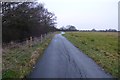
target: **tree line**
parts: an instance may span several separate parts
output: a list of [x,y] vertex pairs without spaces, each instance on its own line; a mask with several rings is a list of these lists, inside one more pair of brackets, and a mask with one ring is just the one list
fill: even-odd
[[91,29],[93,30],[80,30],[78,31],[85,32],[119,32],[115,29],[111,29],[101,30]]
[[2,19],[2,41],[5,42],[15,41],[17,40],[22,41],[31,36],[34,37],[38,37],[42,34],[49,33],[47,32],[52,32],[57,30],[55,26],[56,22],[54,21],[56,21],[56,17],[54,13],[49,12],[48,9],[44,8],[44,5],[40,3],[34,2],[4,2],[0,3],[2,4],[2,13],[1,11]]
[[80,31],[78,30],[77,30],[75,26],[71,25],[67,25],[67,26],[64,27],[64,26],[59,29],[59,31]]

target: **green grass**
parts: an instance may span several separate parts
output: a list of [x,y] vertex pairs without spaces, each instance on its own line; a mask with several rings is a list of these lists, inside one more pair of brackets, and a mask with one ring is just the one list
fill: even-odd
[[110,32],[68,32],[63,35],[70,41],[78,48],[84,53],[86,54],[94,60],[95,60],[97,64],[98,64],[105,69],[105,71],[111,74],[115,77],[119,77],[118,67],[119,69],[120,67],[118,65],[118,57],[120,57],[118,53],[118,33]]
[[[38,42],[37,44],[32,46],[32,47],[25,46],[12,48],[13,49],[5,49],[2,54],[2,62],[3,60],[2,65],[3,66],[2,69],[3,70],[2,77],[5,78],[23,78],[28,74],[29,74],[33,67],[33,66],[42,55],[46,47],[47,47],[51,40],[51,38],[48,39],[47,39],[42,43]],[[53,38],[53,35],[52,36]]]

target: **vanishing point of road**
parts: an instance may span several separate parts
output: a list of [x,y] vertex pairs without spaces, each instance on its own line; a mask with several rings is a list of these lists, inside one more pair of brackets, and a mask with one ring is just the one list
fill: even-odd
[[41,59],[39,59],[36,65],[35,66],[35,67],[28,77],[29,78],[111,78],[112,76],[107,73],[93,61],[93,60],[83,53],[78,49],[64,37],[60,34],[56,34],[52,40],[50,44],[46,50],[45,51]]

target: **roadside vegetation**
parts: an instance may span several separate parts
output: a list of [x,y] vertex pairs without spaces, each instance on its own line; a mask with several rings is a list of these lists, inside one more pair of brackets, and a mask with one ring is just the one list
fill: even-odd
[[[37,44],[34,44],[33,39],[41,39],[45,36],[46,36],[46,34],[55,32],[57,29],[55,25],[56,25],[56,20],[57,18],[54,13],[50,12],[47,8],[46,9],[42,3],[32,2],[3,2],[1,3],[0,3],[2,8],[2,12],[0,13],[2,18],[2,77],[5,78],[22,78],[26,76],[31,70],[36,62],[38,58],[42,56],[44,50],[47,46],[51,40],[51,39],[54,34],[51,34],[52,36],[43,40],[44,41],[39,41],[37,40],[35,43]],[[32,41],[33,43],[32,45],[31,43]],[[29,44],[30,42],[30,45],[27,44]],[[8,45],[11,44],[13,45]],[[42,35],[44,36],[41,36]],[[7,45],[4,45],[5,44]]]
[[84,53],[86,54],[94,60],[95,60],[97,64],[99,64],[104,70],[105,68],[105,71],[111,74],[115,77],[119,77],[119,73],[118,69],[120,68],[118,65],[119,65],[118,62],[118,60],[120,56],[118,52],[118,33],[116,32],[67,32],[64,34],[62,34],[78,48]]
[[11,47],[5,48],[3,48],[2,59],[3,59],[2,62],[3,60],[2,64],[3,68],[2,71],[3,69],[2,77],[5,78],[23,78],[30,73],[30,72],[34,67],[34,66],[37,61],[39,57],[39,60],[41,56],[42,57],[44,51],[47,47],[51,40],[54,35],[55,34],[51,34],[49,38],[45,39],[41,44],[40,40],[37,44],[31,46],[25,45],[21,45],[17,47],[9,48]]

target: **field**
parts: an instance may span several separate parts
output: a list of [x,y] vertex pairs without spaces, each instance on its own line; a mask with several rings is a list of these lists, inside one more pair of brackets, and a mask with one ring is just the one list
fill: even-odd
[[118,69],[120,68],[118,65],[119,65],[118,62],[118,58],[120,57],[118,53],[118,33],[112,32],[67,32],[63,35],[70,41],[78,48],[84,53],[88,55],[90,57],[98,64],[107,72],[114,76],[115,77],[119,77],[119,73]]
[[32,70],[35,63],[37,62],[38,58],[40,58],[42,55],[44,51],[47,47],[51,40],[54,35],[55,34],[51,34],[49,38],[45,39],[41,44],[41,42],[37,42],[37,44],[30,46],[24,45],[17,47],[12,47],[14,48],[9,47],[7,48],[3,48],[2,57],[2,72],[3,70],[2,77],[5,78],[23,78]]

